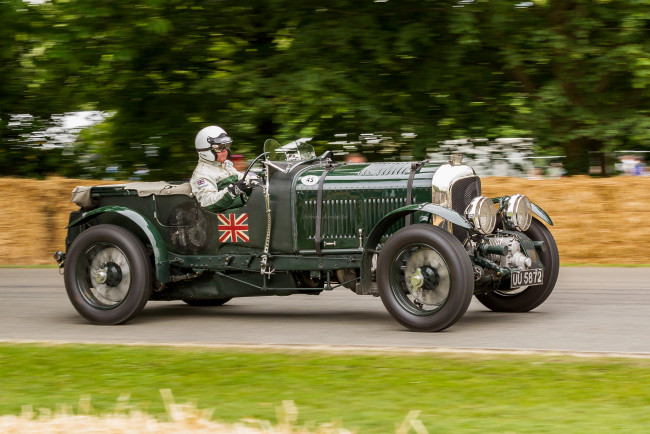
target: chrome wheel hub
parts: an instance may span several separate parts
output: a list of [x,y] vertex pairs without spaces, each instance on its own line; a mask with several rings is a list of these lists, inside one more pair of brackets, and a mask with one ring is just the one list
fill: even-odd
[[110,246],[102,249],[97,252],[91,260],[88,272],[90,282],[90,286],[89,290],[93,298],[101,305],[108,307],[116,305],[122,302],[126,297],[129,291],[131,284],[130,266],[126,257],[122,251],[115,247]]
[[420,268],[417,268],[414,274],[410,277],[410,281],[412,286],[415,291],[419,290],[422,285],[423,285],[424,281]]
[[406,262],[404,273],[407,288],[413,298],[413,302],[423,306],[438,306],[443,303],[449,295],[450,289],[450,280],[449,271],[446,264],[441,256],[437,251],[426,248],[422,248],[413,253]]
[[95,281],[100,284],[104,284],[106,281],[107,276],[107,272],[105,268],[104,269],[100,269],[95,271]]

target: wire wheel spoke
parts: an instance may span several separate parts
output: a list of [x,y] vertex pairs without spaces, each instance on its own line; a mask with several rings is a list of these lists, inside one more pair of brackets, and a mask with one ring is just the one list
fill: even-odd
[[442,255],[432,247],[424,244],[408,245],[398,252],[395,256],[391,270],[391,286],[398,301],[406,310],[416,315],[431,315],[443,307],[450,295],[451,281],[449,269]]
[[82,293],[87,302],[97,308],[103,309],[114,308],[125,300],[131,287],[131,267],[125,253],[114,245],[106,243],[96,243],[86,250],[83,261],[80,261],[79,273]]

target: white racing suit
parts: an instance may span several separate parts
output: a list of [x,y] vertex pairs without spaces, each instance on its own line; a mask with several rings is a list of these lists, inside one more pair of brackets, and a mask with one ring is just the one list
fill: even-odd
[[227,209],[240,207],[244,205],[248,198],[245,192],[233,197],[227,188],[230,184],[234,184],[244,176],[233,167],[233,162],[226,160],[223,164],[216,162],[207,162],[200,159],[190,181],[191,188],[194,195],[202,207],[211,212],[219,212]]

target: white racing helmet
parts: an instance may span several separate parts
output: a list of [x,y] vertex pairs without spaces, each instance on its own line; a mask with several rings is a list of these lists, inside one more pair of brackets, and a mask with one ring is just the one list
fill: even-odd
[[228,157],[230,157],[230,145],[233,141],[222,128],[217,126],[209,126],[200,130],[195,139],[195,146],[200,158],[211,162],[216,161],[216,154],[223,149],[228,149]]

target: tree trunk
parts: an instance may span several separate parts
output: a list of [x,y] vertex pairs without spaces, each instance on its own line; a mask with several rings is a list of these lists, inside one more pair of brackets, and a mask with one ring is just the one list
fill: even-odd
[[566,157],[564,165],[568,175],[581,175],[588,174],[590,166],[589,151],[599,151],[602,146],[602,142],[589,138],[583,137],[581,138],[573,139],[563,145]]

